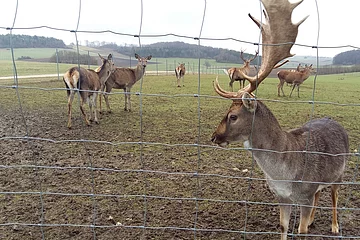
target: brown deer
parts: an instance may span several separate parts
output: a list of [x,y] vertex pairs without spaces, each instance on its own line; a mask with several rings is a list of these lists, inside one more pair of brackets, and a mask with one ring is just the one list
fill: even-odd
[[181,87],[180,82],[182,78],[182,83],[183,83],[182,85],[184,86],[184,76],[186,72],[185,65],[185,63],[179,63],[179,65],[175,68],[175,72],[177,80],[177,87]]
[[244,59],[243,55],[243,51],[241,51],[240,56],[244,63],[244,65],[243,66],[239,68],[233,67],[229,69],[228,70],[228,75],[230,79],[229,85],[233,92],[233,82],[235,81],[239,81],[240,87],[240,89],[245,86],[245,80],[244,75],[248,75],[250,72],[250,63],[257,57],[258,53],[256,50],[256,54],[252,58],[248,59]]
[[[87,69],[80,67],[72,67],[64,74],[63,79],[65,83],[67,89],[68,103],[68,122],[67,127],[70,129],[72,126],[71,117],[72,119],[72,103],[74,98],[75,92],[80,90],[80,109],[83,115],[85,121],[88,126],[90,125],[90,121],[95,121],[98,125],[99,121],[97,115],[96,103],[97,99],[98,92],[105,83],[108,78],[114,69],[115,69],[111,54],[108,55],[107,59],[103,58],[99,53],[99,55],[102,61],[102,65],[95,71],[91,69]],[[90,116],[89,121],[84,110],[83,104],[88,102],[90,110]]]
[[264,7],[265,23],[261,23],[249,14],[250,18],[261,28],[262,36],[262,63],[258,75],[253,77],[244,76],[251,83],[237,92],[227,92],[220,87],[217,78],[214,84],[214,89],[222,97],[233,99],[232,105],[212,136],[212,142],[224,147],[233,142],[243,142],[244,146],[251,152],[256,162],[263,172],[267,180],[268,185],[279,201],[280,213],[281,239],[286,240],[291,212],[292,204],[300,204],[300,221],[298,230],[300,234],[308,234],[308,226],[314,222],[315,207],[318,202],[321,190],[327,186],[331,186],[332,211],[332,223],[331,228],[333,233],[338,233],[339,229],[337,219],[337,204],[339,184],[342,180],[349,150],[348,135],[342,126],[330,118],[312,120],[301,127],[290,131],[284,131],[275,117],[268,107],[251,94],[269,74],[272,69],[280,66],[279,62],[291,56],[290,51],[296,39],[299,26],[306,18],[294,25],[291,21],[292,10],[303,1],[291,3],[287,0],[261,0]]
[[280,96],[280,89],[282,92],[283,96],[285,96],[283,89],[283,86],[285,82],[292,85],[292,89],[290,94],[290,98],[295,87],[297,87],[298,95],[299,98],[299,87],[314,71],[315,73],[315,69],[312,68],[312,64],[308,66],[306,64],[304,68],[301,68],[300,63],[296,71],[292,70],[281,70],[277,73],[278,79],[279,77],[280,82],[278,85],[278,96]]
[[[103,87],[102,87],[101,91],[104,91],[105,86],[106,88],[104,95],[105,100],[106,104],[108,113],[111,113],[108,97],[108,93],[110,93],[113,88],[118,89],[123,89],[125,94],[125,104],[124,111],[131,111],[130,92],[132,87],[136,82],[142,78],[145,72],[145,69],[147,65],[147,61],[153,57],[150,55],[146,57],[142,57],[135,53],[135,58],[139,61],[135,69],[131,68],[123,68],[117,67],[113,73],[110,76]],[[102,112],[101,107],[101,95],[100,98],[100,112]]]

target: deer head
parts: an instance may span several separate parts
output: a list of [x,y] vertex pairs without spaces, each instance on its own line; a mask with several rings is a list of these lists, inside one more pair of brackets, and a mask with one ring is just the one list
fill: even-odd
[[142,66],[144,70],[147,65],[147,61],[151,59],[152,57],[152,55],[150,55],[146,57],[142,57],[136,53],[135,52],[135,57],[138,61],[138,65]]
[[216,78],[214,85],[215,91],[220,95],[227,98],[238,98],[242,96],[244,92],[251,93],[256,90],[257,86],[269,75],[272,69],[280,67],[288,61],[278,63],[294,55],[289,52],[295,42],[298,32],[299,25],[305,21],[308,16],[303,19],[296,24],[293,24],[291,20],[292,13],[295,7],[299,5],[303,0],[295,3],[291,3],[287,0],[261,0],[265,9],[263,12],[265,17],[266,23],[261,22],[249,14],[250,17],[260,29],[262,34],[262,62],[258,73],[256,76],[252,77],[245,75],[243,76],[251,83],[237,92],[227,92],[221,89]]
[[249,59],[244,59],[243,55],[243,51],[241,49],[240,56],[243,61],[245,66],[249,66],[250,63],[257,57],[258,53],[258,51],[254,52],[257,54],[253,55],[255,56]]

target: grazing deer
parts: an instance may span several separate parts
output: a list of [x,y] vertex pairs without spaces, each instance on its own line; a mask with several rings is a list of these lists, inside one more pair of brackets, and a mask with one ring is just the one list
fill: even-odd
[[315,207],[318,203],[321,189],[331,185],[332,213],[332,223],[331,228],[333,233],[339,233],[337,218],[337,204],[339,184],[342,180],[349,150],[348,135],[342,126],[330,118],[312,120],[301,127],[290,131],[283,131],[277,119],[266,105],[253,97],[252,93],[269,74],[272,69],[280,66],[279,62],[291,56],[290,51],[296,39],[299,26],[307,17],[296,24],[291,23],[292,10],[303,1],[291,3],[287,0],[262,0],[266,23],[262,23],[249,14],[250,18],[261,28],[262,36],[262,63],[258,75],[253,77],[244,76],[251,83],[237,92],[227,92],[220,87],[217,78],[214,84],[214,89],[222,97],[233,99],[232,105],[212,136],[212,141],[222,147],[234,142],[243,142],[244,146],[250,150],[256,162],[263,171],[270,188],[278,198],[280,211],[281,240],[286,240],[291,212],[291,204],[300,204],[300,221],[298,230],[300,234],[308,234],[308,226],[314,222]]
[[181,87],[180,82],[181,78],[183,83],[182,85],[184,86],[184,76],[186,71],[185,67],[185,63],[179,63],[179,67],[178,65],[175,69],[175,72],[177,80],[177,87]]
[[[108,97],[108,93],[110,93],[113,88],[118,89],[123,89],[125,94],[125,104],[124,111],[131,111],[130,92],[132,87],[136,82],[142,78],[145,72],[145,69],[147,65],[147,61],[153,57],[150,55],[146,57],[142,57],[135,53],[135,58],[139,61],[135,69],[129,68],[116,68],[114,72],[110,76],[103,87],[102,87],[101,91],[104,91],[106,85],[106,89],[104,95],[108,113],[111,113]],[[101,111],[101,95],[100,98],[100,113]]]
[[299,64],[296,71],[292,70],[281,70],[277,73],[278,79],[279,77],[280,82],[278,85],[278,96],[280,96],[280,89],[282,92],[283,96],[285,96],[283,89],[283,86],[285,82],[291,84],[292,84],[292,89],[290,94],[290,98],[294,89],[297,85],[298,96],[299,98],[299,87],[314,71],[315,73],[315,69],[312,68],[312,64],[309,66],[305,65],[305,68],[301,69],[301,68],[300,64]]
[[[113,70],[115,69],[113,62],[111,53],[109,54],[107,59],[103,58],[99,53],[99,55],[102,61],[102,65],[95,71],[91,69],[87,69],[80,67],[72,67],[64,74],[63,79],[65,83],[67,89],[68,103],[68,125],[69,130],[72,126],[71,120],[72,116],[72,104],[74,97],[75,91],[80,90],[80,109],[83,115],[85,121],[88,126],[90,125],[90,121],[95,121],[98,125],[99,121],[97,115],[96,103],[98,92],[105,83]],[[82,104],[88,102],[90,110],[90,119],[88,120]]]
[[255,56],[249,59],[244,59],[243,55],[243,51],[241,51],[240,56],[244,63],[244,64],[241,68],[237,68],[233,67],[229,69],[228,70],[228,75],[230,79],[229,85],[233,92],[233,82],[235,81],[239,81],[240,87],[240,89],[245,86],[245,80],[244,75],[248,75],[250,72],[250,63],[257,57],[258,53],[257,50]]

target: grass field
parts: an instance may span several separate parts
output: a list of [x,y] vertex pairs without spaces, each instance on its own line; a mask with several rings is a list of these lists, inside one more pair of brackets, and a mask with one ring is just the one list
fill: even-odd
[[[85,126],[75,98],[73,109],[73,129],[67,130],[67,101],[63,83],[56,78],[20,79],[20,89],[9,88],[10,83],[0,83],[0,150],[0,209],[2,217],[0,221],[0,239],[41,239],[42,235],[47,239],[92,239],[95,233],[98,239],[194,239],[193,227],[196,219],[197,239],[241,239],[245,236],[242,231],[247,230],[246,239],[261,240],[278,239],[278,207],[267,203],[276,203],[275,197],[268,190],[263,180],[264,176],[247,152],[237,149],[241,144],[235,144],[226,149],[214,148],[210,141],[211,135],[231,104],[230,100],[218,97],[212,87],[214,75],[196,75],[185,75],[185,87],[177,88],[175,84],[175,76],[146,76],[132,88],[132,112],[124,112],[124,96],[122,91],[114,91],[109,98],[113,113],[101,115],[100,125]],[[318,76],[314,93],[316,104],[310,104],[313,95],[314,77],[310,77],[300,88],[300,97],[277,97],[278,80],[269,78],[261,84],[256,94],[272,111],[285,131],[294,128],[313,118],[330,116],[342,124],[349,133],[351,151],[358,149],[360,140],[358,79],[359,73],[342,75]],[[359,236],[360,202],[359,185],[348,185],[341,187],[339,198],[340,220],[343,236]],[[331,209],[323,208],[317,212],[315,227],[310,228],[310,234],[331,236],[330,227]],[[358,170],[359,159],[353,156],[348,162],[344,182],[360,181]],[[331,207],[328,190],[320,200],[320,207]],[[220,85],[228,90],[228,76],[219,74]],[[298,213],[292,215],[291,226],[298,223]],[[26,135],[35,139],[15,139]],[[116,227],[110,217],[121,224]],[[284,91],[288,95],[290,90],[284,86]],[[311,239],[325,239],[322,237],[315,237]],[[249,182],[248,177],[256,178]],[[40,223],[45,224],[41,229]]]
[[[62,74],[73,65],[66,64],[59,64],[59,66],[53,63],[48,63],[32,61],[22,61],[17,59],[22,56],[29,56],[34,60],[38,59],[49,58],[57,51],[53,48],[21,48],[17,49],[14,49],[14,57],[19,76],[20,75],[56,74],[58,67],[60,74]],[[236,67],[242,66],[239,55],[239,61],[234,63],[218,63],[212,59],[201,59],[199,64],[199,59],[187,58],[152,58],[148,65],[147,70],[150,71],[166,71],[173,73],[174,70],[178,63],[185,63],[186,65],[187,72],[192,74],[197,73],[199,69],[202,74],[220,74],[223,68]],[[0,77],[5,77],[13,75],[13,66],[11,54],[11,50],[2,48],[0,51]],[[288,68],[295,68],[299,63],[306,64],[316,64],[316,58],[312,56],[294,56],[289,63],[284,66]],[[91,56],[97,57],[98,53],[105,56],[109,54],[112,50],[91,48],[92,47],[79,46],[80,54],[88,54]],[[112,52],[115,58],[121,59],[122,61],[115,62],[115,66],[123,67],[123,63],[125,62],[127,68],[130,57],[114,52]],[[325,66],[332,63],[332,58],[319,57],[319,66]],[[65,50],[69,51],[71,49],[58,49],[58,51]],[[98,66],[90,66],[90,68],[94,69]],[[132,55],[131,60],[136,60]],[[256,65],[256,60],[252,63]],[[204,66],[207,62],[208,67]],[[75,47],[72,51],[76,51]],[[131,67],[135,67],[134,63]]]

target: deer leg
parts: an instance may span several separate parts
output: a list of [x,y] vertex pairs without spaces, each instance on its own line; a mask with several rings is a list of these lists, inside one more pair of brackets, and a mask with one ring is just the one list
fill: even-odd
[[124,88],[124,92],[125,102],[124,111],[127,111],[127,92],[126,88]]
[[182,86],[184,87],[184,75],[182,78],[182,84],[183,82]]
[[108,93],[110,93],[112,89],[112,87],[110,87],[106,86],[106,90],[103,94],[105,101],[107,109],[107,112],[110,113],[112,112],[110,108],[109,101],[108,99],[109,95]]
[[[100,92],[99,97],[99,113],[102,114],[102,99],[101,95],[102,95]],[[103,92],[104,92],[105,85],[102,85],[100,91]]]
[[314,221],[316,208],[315,208],[318,204],[319,199],[320,195],[321,192],[319,191],[317,192],[316,192],[314,200],[313,205],[314,206],[311,212],[309,224],[309,226],[313,224]]
[[300,85],[297,86],[298,97],[300,97],[299,94],[299,89]]
[[103,97],[104,97],[107,109],[107,112],[110,113],[112,112],[110,108],[108,97],[109,96],[105,93],[104,92]]
[[282,81],[280,81],[278,85],[278,95],[280,98],[280,89],[282,92],[284,97],[285,95],[283,89],[284,82]]
[[234,80],[231,80],[229,83],[230,88],[231,86],[232,92],[233,90],[233,84]]
[[94,116],[94,120],[96,124],[99,124],[99,122],[97,114],[97,104],[96,104],[98,93],[93,93],[93,97],[92,95],[93,101],[93,106],[94,110],[93,108]]
[[128,97],[128,111],[131,112],[131,98],[130,89],[128,89],[128,94],[129,92]]
[[72,104],[74,97],[74,91],[72,90],[70,90],[70,93],[68,97],[68,122],[67,127],[70,129],[72,126],[71,120],[72,118]]
[[180,82],[180,78],[177,78],[177,87],[181,87]]
[[285,240],[287,239],[287,235],[289,224],[290,217],[291,213],[291,206],[289,205],[280,205],[280,220],[281,236],[281,240]]
[[293,86],[290,94],[289,97],[291,97],[293,91],[296,86],[296,84],[293,84]]
[[84,118],[85,122],[86,122],[87,126],[90,126],[90,124],[89,120],[88,120],[85,112],[83,107],[84,101],[82,97],[80,99],[80,109]]
[[339,185],[332,185],[331,188],[332,207],[332,231],[333,233],[337,233],[339,232],[339,228],[337,220],[337,209],[338,193]]
[[125,95],[125,106],[124,110],[127,111],[131,112],[129,111],[131,111],[130,94],[130,90],[131,89],[128,88],[124,89]]
[[[308,233],[308,227],[310,224],[311,214],[313,210],[313,206],[301,206],[300,209],[300,222],[299,226],[298,231],[300,234],[304,234]],[[314,199],[310,199],[309,203],[313,204],[315,200]]]
[[93,106],[93,95],[87,97],[89,98],[87,99],[89,107],[89,112],[90,118],[89,116],[89,121],[92,122],[94,121]]

